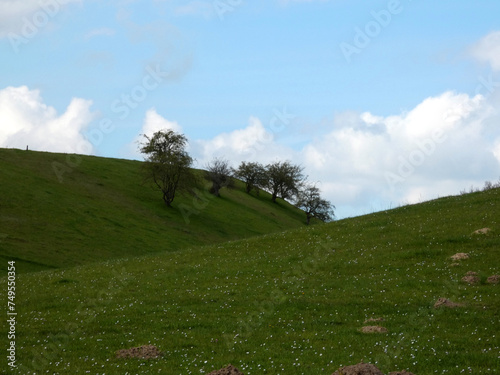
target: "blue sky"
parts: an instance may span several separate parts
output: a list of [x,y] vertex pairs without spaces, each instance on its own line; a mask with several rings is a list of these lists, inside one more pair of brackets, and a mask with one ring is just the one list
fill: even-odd
[[318,183],[326,198],[337,206],[337,216],[341,218],[457,193],[464,188],[500,178],[500,133],[497,110],[500,96],[500,3],[496,1],[396,1],[204,0],[104,1],[82,0],[0,1],[0,147],[26,147],[36,150],[83,153],[122,158],[141,158],[136,149],[137,135],[168,127],[184,133],[190,139],[190,150],[200,167],[216,156],[226,157],[236,167],[241,160],[266,162],[287,159],[303,166],[311,181]]

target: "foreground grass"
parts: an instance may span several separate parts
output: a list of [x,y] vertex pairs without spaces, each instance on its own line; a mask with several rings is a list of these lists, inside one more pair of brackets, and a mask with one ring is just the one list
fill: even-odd
[[[283,233],[163,254],[111,261],[64,270],[48,271],[18,276],[18,309],[17,344],[18,374],[204,374],[231,363],[247,374],[330,374],[340,366],[364,361],[376,364],[384,372],[406,369],[418,374],[497,374],[500,368],[500,305],[499,286],[484,284],[485,277],[500,273],[500,189],[486,192],[440,199],[422,204]],[[165,354],[160,360],[116,360],[114,351],[146,344],[156,345]],[[365,319],[383,316],[387,334],[363,334],[359,332]],[[441,296],[466,305],[458,309],[434,309],[433,304]],[[470,286],[459,282],[467,271],[477,271],[483,279],[482,285]],[[449,257],[458,252],[470,253],[470,258],[453,267]],[[485,227],[493,228],[488,235],[472,235],[473,230]]]
[[[4,149],[0,149],[0,191],[2,195],[0,206],[0,257],[1,261],[16,260],[19,273],[80,265],[96,261],[162,252],[178,251],[196,245],[210,244],[249,237],[299,227],[305,225],[305,213],[283,201],[273,205],[269,194],[262,192],[259,197],[246,194],[242,183],[238,182],[233,190],[222,190],[222,198],[215,198],[201,185],[199,189],[199,200],[190,195],[177,195],[172,208],[165,207],[159,191],[144,183],[141,171],[141,162],[127,160]],[[0,274],[6,275],[5,268]]]

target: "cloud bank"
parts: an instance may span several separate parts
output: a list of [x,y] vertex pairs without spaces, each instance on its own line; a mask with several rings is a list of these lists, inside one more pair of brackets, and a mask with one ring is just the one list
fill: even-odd
[[38,90],[31,90],[25,86],[19,87],[8,87],[0,91],[0,147],[15,148],[24,148],[28,146],[33,150],[71,153],[90,154],[94,152],[92,144],[86,139],[83,132],[95,116],[90,111],[91,101],[78,98],[72,99],[65,112],[59,115],[55,109],[45,104]]

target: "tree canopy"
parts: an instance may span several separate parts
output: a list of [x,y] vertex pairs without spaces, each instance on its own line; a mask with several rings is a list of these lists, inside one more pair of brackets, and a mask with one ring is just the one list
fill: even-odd
[[255,162],[241,162],[238,168],[234,172],[235,177],[241,179],[246,185],[246,192],[249,193],[253,190],[259,191],[259,188],[264,186],[266,181],[266,172],[265,168],[262,164]]
[[277,197],[284,199],[290,199],[297,195],[300,187],[303,183],[305,178],[303,174],[303,168],[297,165],[293,165],[290,161],[286,161],[282,162],[278,161],[267,165],[265,169],[266,173],[266,188],[268,188],[272,195],[272,201],[276,202]]
[[211,162],[207,164],[206,169],[205,178],[213,183],[210,189],[210,193],[218,197],[220,196],[220,188],[227,187],[231,186],[232,180],[232,170],[227,160],[218,158],[214,158]]
[[193,160],[186,151],[187,139],[183,134],[179,134],[171,130],[162,130],[154,133],[151,137],[143,134],[143,141],[140,145],[140,152],[145,155],[145,160],[144,169],[147,179],[151,180],[158,189],[162,192],[164,201],[167,206],[171,206],[177,190],[189,187],[189,183],[194,179],[190,168],[192,164]]
[[334,213],[335,206],[333,206],[330,202],[326,200],[321,198],[320,191],[317,187],[312,185],[308,185],[303,189],[301,189],[297,195],[296,206],[304,210],[306,217],[306,222],[308,225],[313,217],[325,222],[333,220],[335,216]]

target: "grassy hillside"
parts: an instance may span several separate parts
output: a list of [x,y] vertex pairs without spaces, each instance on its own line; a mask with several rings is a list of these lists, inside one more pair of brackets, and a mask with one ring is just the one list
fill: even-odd
[[[204,374],[231,363],[247,374],[332,374],[338,367],[363,361],[376,364],[384,372],[407,369],[418,375],[439,374],[498,374],[500,370],[500,286],[485,284],[486,277],[500,273],[500,189],[447,198],[323,225],[176,252],[149,255],[139,258],[116,260],[73,268],[20,275],[17,280],[17,308],[20,314],[17,329],[17,358],[21,366],[18,373],[90,374]],[[115,359],[115,351],[147,344],[155,345],[165,354],[160,360]],[[384,318],[379,324],[388,329],[388,333],[364,334],[359,331],[367,318]],[[440,296],[464,305],[455,309],[436,309],[432,306]],[[469,271],[478,272],[481,282],[477,285],[469,285],[459,281]],[[449,257],[458,252],[469,253],[470,259],[453,262]],[[487,235],[476,235],[471,232],[484,226],[492,229]]]
[[23,272],[71,266],[101,260],[166,251],[174,251],[195,245],[215,243],[304,226],[306,216],[299,210],[283,201],[273,205],[268,194],[263,193],[258,197],[246,195],[240,182],[233,191],[223,190],[221,198],[215,198],[202,188],[201,200],[185,195],[176,197],[172,210],[165,206],[158,191],[147,185],[143,185],[140,170],[140,162],[135,161],[4,149],[0,149],[0,259],[17,260],[19,272]]

